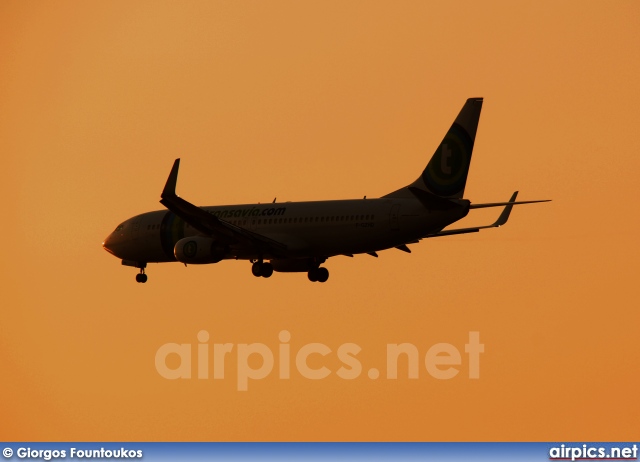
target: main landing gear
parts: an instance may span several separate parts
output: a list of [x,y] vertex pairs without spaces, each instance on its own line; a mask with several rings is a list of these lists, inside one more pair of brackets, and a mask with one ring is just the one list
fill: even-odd
[[326,268],[322,267],[317,267],[309,270],[308,275],[308,279],[312,282],[319,282],[323,283],[327,281],[329,277],[329,272]]
[[255,261],[252,266],[252,274],[256,277],[260,277],[269,278],[273,273],[273,267],[271,263],[265,263],[261,261]]
[[[318,266],[327,259],[319,259],[298,260],[276,260],[278,271],[287,272],[294,272],[298,273],[307,271],[308,279],[313,282],[319,282],[323,283],[327,281],[329,277],[329,272],[326,268]],[[273,263],[265,262],[261,259],[252,260],[252,274],[256,277],[270,278],[274,271]]]

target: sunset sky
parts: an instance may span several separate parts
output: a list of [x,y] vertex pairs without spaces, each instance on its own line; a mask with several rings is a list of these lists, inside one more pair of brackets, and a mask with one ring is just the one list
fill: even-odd
[[[640,3],[636,1],[437,2],[433,1],[136,1],[4,1],[0,3],[0,145],[4,204],[0,349],[0,440],[143,441],[488,441],[631,440],[638,437],[640,349],[638,207],[640,196]],[[270,279],[254,278],[246,260],[186,267],[178,263],[148,265],[149,283],[136,284],[135,271],[104,251],[100,243],[120,222],[139,213],[163,208],[158,198],[175,157],[182,158],[177,194],[198,205],[379,197],[415,180],[468,97],[485,97],[465,197],[476,202],[506,201],[516,189],[521,200],[550,199],[554,202],[516,207],[507,226],[475,234],[433,239],[411,246],[412,254],[395,250],[327,261],[332,276],[326,284],[310,284],[305,274],[275,274]],[[166,343],[194,344],[201,329],[210,333],[209,343],[263,343],[277,353],[279,332],[288,330],[293,353],[307,343],[326,343],[334,352],[309,364],[337,369],[336,349],[343,343],[359,344],[364,372],[358,379],[309,380],[292,371],[291,380],[278,379],[277,368],[268,378],[251,382],[247,392],[237,392],[234,348],[225,380],[166,380],[154,368],[155,351]],[[367,377],[370,366],[384,371],[386,344],[411,343],[420,350],[420,378],[411,381],[402,366],[397,380]],[[428,349],[436,343],[450,343],[463,352],[459,375],[449,380],[431,378],[422,362]],[[464,346],[473,330],[485,346],[478,380],[469,379]],[[461,226],[492,223],[499,209],[472,211]]]

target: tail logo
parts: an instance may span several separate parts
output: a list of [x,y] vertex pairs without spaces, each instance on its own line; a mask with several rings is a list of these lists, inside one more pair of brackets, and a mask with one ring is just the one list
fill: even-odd
[[455,195],[463,190],[465,185],[473,146],[473,141],[464,128],[459,125],[454,123],[442,141],[436,152],[425,169],[422,176],[424,182],[430,191],[437,195],[446,197]]
[[451,167],[448,162],[452,154],[446,143],[441,143],[441,170],[444,174],[451,175]]

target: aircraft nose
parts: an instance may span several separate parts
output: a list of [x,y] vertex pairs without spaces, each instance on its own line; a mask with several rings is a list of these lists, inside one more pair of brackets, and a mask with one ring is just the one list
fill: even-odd
[[113,255],[115,255],[113,249],[113,236],[111,233],[110,235],[106,237],[102,243],[102,248]]

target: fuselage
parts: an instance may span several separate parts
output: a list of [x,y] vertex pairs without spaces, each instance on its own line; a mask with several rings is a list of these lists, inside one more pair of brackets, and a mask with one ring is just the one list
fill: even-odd
[[[416,199],[379,198],[371,199],[275,203],[201,207],[205,211],[228,223],[256,233],[286,245],[286,258],[299,259],[318,257],[327,258],[337,255],[349,255],[377,251],[402,245],[438,231],[468,214],[466,203],[450,211],[429,211]],[[203,235],[167,209],[139,214],[123,222],[103,241],[103,247],[118,258],[144,263],[176,261],[174,246],[182,238]],[[263,259],[283,258],[283,255],[258,254],[255,248],[238,244],[229,246],[224,259]]]
[[[375,257],[377,251],[392,248],[410,252],[407,246],[423,238],[472,233],[505,225],[513,205],[543,201],[515,201],[518,191],[514,192],[509,202],[474,204],[464,198],[464,194],[483,98],[469,98],[418,178],[411,183],[376,199],[295,202],[199,207],[178,196],[176,192],[180,159],[175,160],[160,197],[160,203],[167,209],[140,214],[125,221],[102,242],[104,249],[121,259],[123,265],[139,268],[136,282],[144,283],[148,280],[145,270],[148,263],[177,261],[187,264],[217,263],[225,259],[251,260],[252,275],[269,279],[274,272],[306,272],[310,281],[323,283],[328,280],[329,270],[321,265],[332,256],[368,253]],[[448,226],[466,216],[471,208],[505,207],[497,220],[489,225],[443,230]]]

